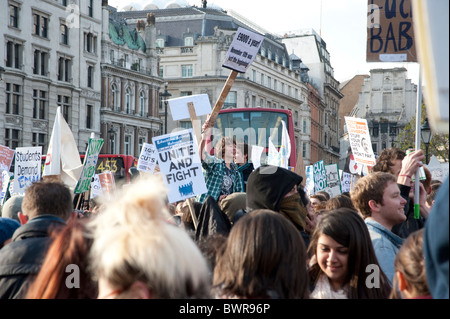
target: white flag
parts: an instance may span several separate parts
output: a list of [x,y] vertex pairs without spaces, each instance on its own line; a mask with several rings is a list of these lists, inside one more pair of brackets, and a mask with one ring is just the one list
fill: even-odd
[[288,169],[289,159],[291,152],[290,138],[289,137],[285,122],[282,119],[282,131],[281,146],[279,151],[280,155],[280,159],[281,161],[280,166],[285,168]]
[[70,128],[63,117],[61,113],[60,107],[58,107],[52,132],[52,134],[47,153],[43,172],[42,176],[53,175],[61,175],[61,180],[72,190],[74,189],[80,177],[82,169],[82,165],[76,143]]

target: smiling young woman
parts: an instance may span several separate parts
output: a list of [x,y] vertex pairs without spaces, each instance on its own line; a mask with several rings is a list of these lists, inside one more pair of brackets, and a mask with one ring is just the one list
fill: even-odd
[[[355,211],[348,208],[341,208],[328,212],[317,224],[308,249],[308,253],[311,258],[309,271],[311,286],[311,298],[320,299],[387,299],[390,292],[390,287],[387,279],[378,264],[367,228],[363,220]],[[375,287],[367,284],[367,278],[374,273],[367,272],[368,266],[373,267],[374,264],[378,270]]]

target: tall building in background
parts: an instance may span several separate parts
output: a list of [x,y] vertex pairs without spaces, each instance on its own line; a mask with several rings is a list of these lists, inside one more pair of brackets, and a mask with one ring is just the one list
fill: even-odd
[[288,51],[300,57],[309,70],[308,74],[310,81],[317,89],[322,101],[324,110],[323,114],[323,137],[322,141],[323,159],[326,164],[338,163],[340,150],[339,143],[340,134],[339,131],[339,103],[343,96],[339,90],[339,83],[334,77],[334,71],[331,65],[330,55],[327,50],[325,41],[312,29],[307,29],[287,34],[280,40],[285,44]]

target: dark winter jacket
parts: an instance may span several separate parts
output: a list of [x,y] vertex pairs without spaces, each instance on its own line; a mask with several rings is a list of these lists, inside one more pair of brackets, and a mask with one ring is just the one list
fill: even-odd
[[50,236],[53,231],[63,227],[65,224],[64,220],[52,215],[43,215],[34,218],[17,229],[13,235],[11,243],[4,246],[0,251],[0,299],[13,299],[24,298],[26,291],[31,280],[36,276],[40,269],[50,243]]

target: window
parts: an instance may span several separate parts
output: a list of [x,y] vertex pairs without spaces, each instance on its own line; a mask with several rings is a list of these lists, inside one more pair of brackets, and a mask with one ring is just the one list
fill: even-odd
[[71,114],[70,105],[70,98],[71,97],[67,96],[58,95],[57,101],[57,105],[61,108],[62,114],[65,120],[69,125],[70,122],[70,112]]
[[127,135],[125,135],[124,140],[125,153],[126,155],[130,155],[131,145],[131,136]]
[[164,48],[165,46],[165,40],[161,38],[159,39],[157,39],[156,42],[156,48]]
[[47,101],[47,93],[46,91],[36,90],[37,89],[33,90],[33,118],[38,119],[43,119],[47,118],[45,117],[48,99]]
[[257,74],[256,70],[252,70],[252,81],[255,82],[256,82],[256,74]]
[[87,75],[87,87],[92,88],[93,88],[93,76],[94,70],[93,66],[88,66]]
[[269,76],[268,75],[267,82],[267,87],[270,88],[271,88],[271,84],[272,78]]
[[15,41],[8,41],[6,45],[6,66],[18,69],[21,69],[22,56],[23,46],[22,44],[14,42]]
[[382,111],[385,112],[391,110],[392,106],[392,94],[390,93],[383,93]]
[[274,88],[273,88],[276,92],[278,88],[278,83],[276,79],[274,79]]
[[35,48],[34,53],[34,61],[33,74],[45,76],[47,76],[48,70],[48,53],[44,51]]
[[12,149],[19,147],[19,135],[20,131],[16,129],[10,129],[6,128],[5,131],[5,142],[6,146]]
[[188,129],[192,128],[192,122],[190,121],[180,121],[180,128],[184,129]]
[[379,128],[378,126],[374,126],[372,129],[372,133],[373,137],[378,137],[379,135]]
[[92,53],[96,53],[96,51],[97,37],[92,33],[85,33],[84,38],[84,50],[87,52]]
[[88,13],[89,17],[93,17],[93,0],[89,0],[87,1],[88,3]]
[[185,37],[184,42],[184,46],[193,46],[194,44],[193,37]]
[[69,45],[68,44],[68,34],[69,30],[68,28],[65,24],[61,24],[60,27],[61,38],[60,40],[61,44]]
[[19,8],[16,6],[12,4],[10,4],[9,7],[9,17],[10,15],[9,26],[11,27],[18,28],[18,14]]
[[35,13],[33,15],[33,34],[39,36],[46,38],[47,38],[48,34],[48,18],[39,14]]
[[22,98],[21,91],[21,86],[16,84],[6,83],[6,113],[8,114],[12,114],[19,115],[20,104],[21,96]]
[[33,133],[32,136],[32,146],[42,146],[42,148],[44,148],[46,143],[45,144],[46,134],[37,133]]
[[62,7],[63,6],[67,6],[67,0],[61,0]]
[[88,129],[92,129],[93,127],[93,105],[87,104],[86,113],[86,128]]
[[181,66],[182,70],[182,78],[188,78],[193,76],[193,65],[183,65]]
[[372,143],[372,148],[374,153],[377,153],[377,144],[376,143]]
[[111,63],[114,63],[115,59],[114,58],[114,50],[110,50],[110,59]]
[[115,84],[113,84],[111,88],[112,96],[112,104],[113,110],[118,110],[118,93],[117,88]]
[[116,142],[116,138],[115,134],[110,134],[110,150],[111,154],[115,154]]
[[145,142],[145,139],[141,137],[138,139],[138,147],[139,151],[143,149],[142,148]]
[[125,111],[128,115],[130,113],[131,109],[131,93],[129,88],[126,89],[125,100]]
[[70,82],[71,78],[70,76],[71,74],[71,60],[67,58],[61,57],[60,57],[58,61],[58,80],[61,81]]
[[302,146],[302,155],[304,158],[308,155],[306,154],[307,152],[307,143],[303,143]]
[[164,78],[164,70],[163,66],[160,66],[159,71],[159,76],[162,78]]
[[192,95],[192,91],[181,91],[181,95],[180,96],[182,97],[187,96],[191,96]]
[[261,85],[264,85],[264,74],[261,74]]
[[223,106],[225,108],[236,108],[237,106],[237,92],[235,91],[230,91],[225,100]]
[[139,103],[139,112],[140,116],[144,116],[145,112],[144,113],[145,107],[145,97],[144,92],[140,92]]

